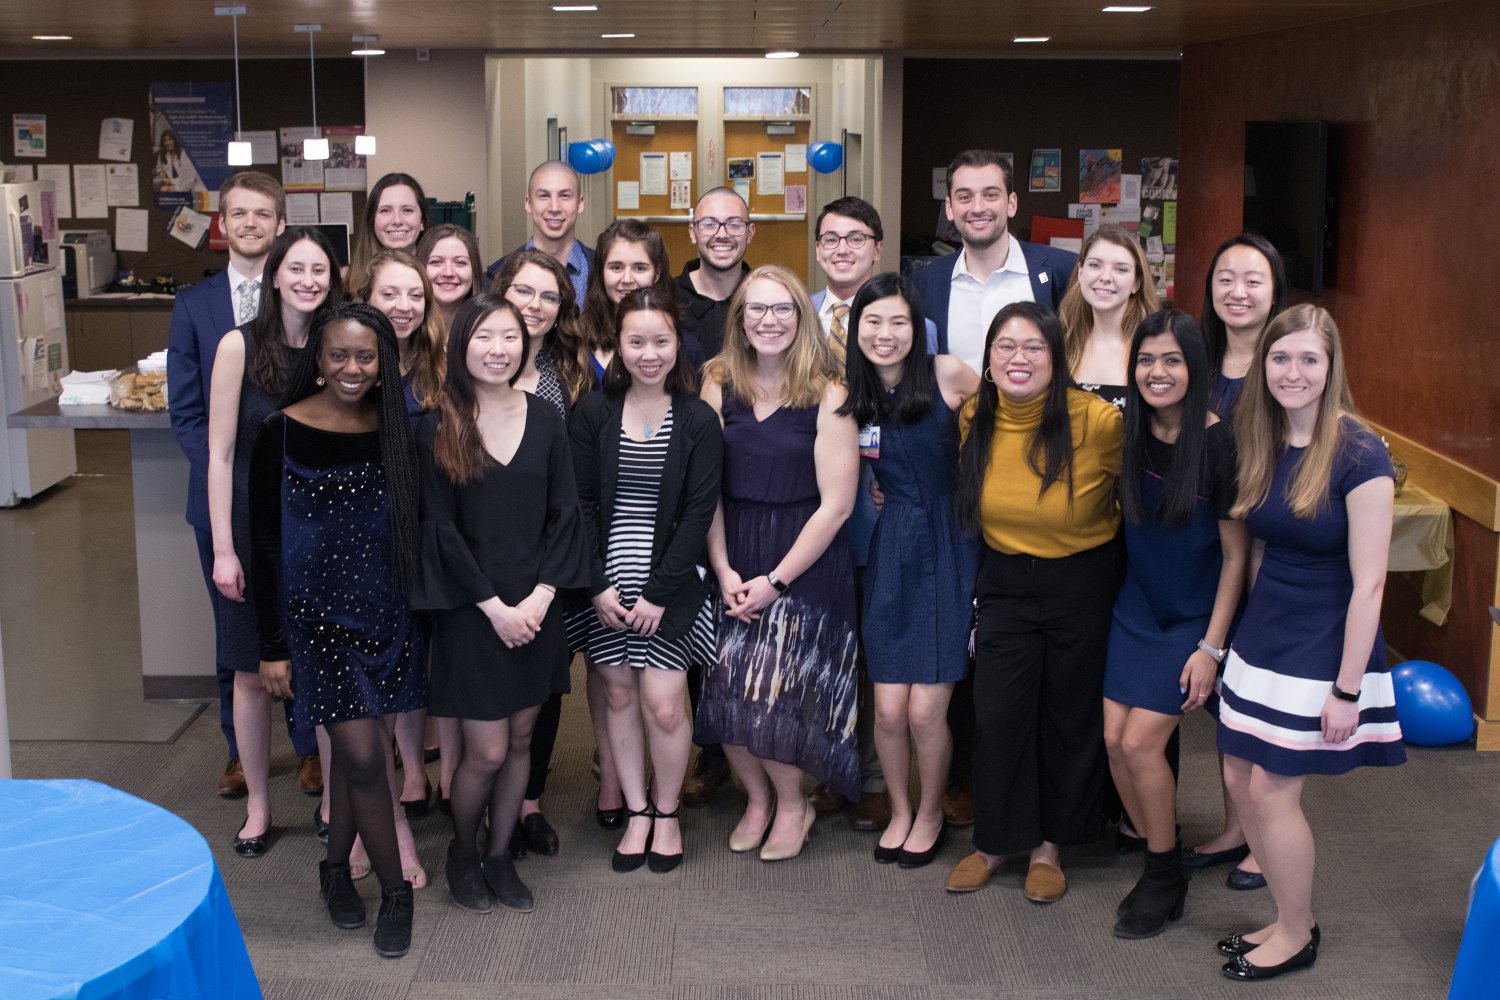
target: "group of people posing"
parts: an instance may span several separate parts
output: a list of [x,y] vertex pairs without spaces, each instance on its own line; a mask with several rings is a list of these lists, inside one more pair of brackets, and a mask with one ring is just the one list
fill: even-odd
[[[573,655],[582,653],[600,777],[597,822],[620,833],[613,870],[671,872],[684,860],[681,803],[695,740],[699,773],[721,752],[747,796],[728,848],[779,862],[802,852],[818,811],[803,790],[865,804],[872,768],[885,778],[873,861],[912,869],[932,863],[956,823],[973,822],[973,851],[948,874],[950,892],[978,891],[1009,858],[1026,855],[1025,898],[1051,904],[1067,892],[1061,849],[1094,841],[1117,818],[1117,844],[1143,851],[1144,871],[1115,914],[1117,936],[1151,937],[1183,914],[1189,869],[1238,861],[1233,878],[1271,887],[1276,920],[1217,942],[1226,977],[1261,980],[1314,963],[1321,938],[1312,910],[1313,839],[1299,803],[1303,777],[1404,760],[1378,621],[1394,497],[1389,455],[1354,412],[1335,322],[1316,305],[1285,306],[1284,268],[1271,244],[1250,233],[1226,241],[1210,264],[1202,319],[1161,307],[1135,234],[1104,225],[1074,254],[1022,242],[1007,230],[1018,204],[1004,157],[970,149],[949,166],[947,209],[964,247],[907,277],[876,271],[884,237],[878,213],[857,197],[831,202],[816,219],[816,254],[828,287],[813,297],[787,267],[743,262],[756,230],[743,200],[724,187],[703,194],[688,225],[698,257],[674,280],[660,234],[636,219],[615,220],[590,251],[573,236],[584,195],[566,164],[542,164],[527,185],[532,238],[483,272],[474,236],[456,225],[427,226],[427,202],[415,178],[390,173],[373,187],[346,275],[318,229],[287,226],[276,182],[250,170],[232,175],[220,195],[230,270],[178,295],[169,360],[173,423],[195,469],[189,503],[215,608],[231,778],[243,782],[248,808],[234,850],[256,858],[274,843],[268,792],[271,702],[283,698],[297,751],[324,775],[314,822],[329,846],[318,877],[330,919],[344,929],[367,922],[356,879],[373,870],[382,889],[374,948],[396,957],[410,946],[413,889],[427,884],[409,822],[429,809],[428,750],[440,758],[438,795],[454,826],[444,870],[453,902],[475,912],[535,905],[513,860],[560,847],[540,805]],[[1183,713],[1203,706],[1217,715],[1227,820],[1221,835],[1184,853],[1176,827],[1176,728]],[[948,799],[956,769],[972,782],[972,813],[958,817]]]

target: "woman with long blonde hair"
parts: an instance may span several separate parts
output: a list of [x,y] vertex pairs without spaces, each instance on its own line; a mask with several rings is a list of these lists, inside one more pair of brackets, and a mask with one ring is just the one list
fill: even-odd
[[1124,407],[1131,368],[1130,342],[1141,321],[1161,307],[1144,251],[1136,235],[1115,224],[1104,224],[1084,241],[1069,285],[1057,312],[1062,323],[1069,372],[1080,388],[1094,393],[1118,408]]

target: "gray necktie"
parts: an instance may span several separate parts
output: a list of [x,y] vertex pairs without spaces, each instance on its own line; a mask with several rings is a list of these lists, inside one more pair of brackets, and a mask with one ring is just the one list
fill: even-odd
[[261,278],[254,278],[243,281],[236,291],[236,322],[240,325],[246,324],[254,319],[258,312]]

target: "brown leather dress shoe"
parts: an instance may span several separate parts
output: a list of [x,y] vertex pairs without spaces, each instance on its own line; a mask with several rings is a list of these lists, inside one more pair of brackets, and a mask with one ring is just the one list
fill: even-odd
[[1062,871],[1053,865],[1037,862],[1030,865],[1024,887],[1023,893],[1028,900],[1041,904],[1053,903],[1061,899],[1066,893],[1067,881]]
[[818,783],[809,794],[808,799],[817,814],[827,814],[841,810],[849,804],[849,800],[839,793],[824,783]]
[[696,806],[705,804],[711,800],[728,778],[730,769],[726,758],[721,757],[705,766],[701,754],[686,777],[681,794],[681,801],[686,804]]
[[321,796],[323,791],[323,780],[321,771],[320,756],[315,753],[301,758],[301,762],[298,772],[298,784],[301,791],[305,794],[311,796]]
[[969,779],[957,779],[950,782],[944,792],[942,806],[945,819],[950,827],[970,827],[975,823],[971,783]]
[[883,830],[891,820],[891,807],[888,792],[864,792],[850,814],[850,827],[857,831],[870,831]]
[[240,759],[236,757],[229,759],[225,770],[218,781],[216,791],[220,797],[233,799],[243,797],[247,794],[247,787],[243,769]]
[[946,883],[946,890],[953,893],[963,893],[977,891],[985,887],[990,879],[999,867],[991,868],[984,854],[976,851],[967,856],[951,870]]

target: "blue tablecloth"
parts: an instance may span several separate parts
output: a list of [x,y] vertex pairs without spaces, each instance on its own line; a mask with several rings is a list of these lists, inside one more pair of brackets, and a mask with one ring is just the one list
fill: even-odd
[[0,781],[0,995],[7,999],[125,997],[158,1000],[262,997],[246,947],[218,869],[202,836],[185,821],[152,804],[93,781]]

